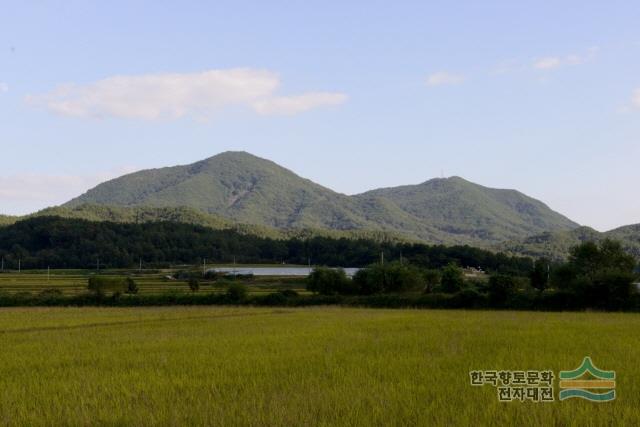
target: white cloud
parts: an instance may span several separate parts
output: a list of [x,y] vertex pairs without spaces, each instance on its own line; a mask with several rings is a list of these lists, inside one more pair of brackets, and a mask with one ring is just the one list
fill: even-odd
[[582,54],[577,54],[573,53],[565,56],[551,56],[539,58],[533,62],[533,68],[540,70],[551,70],[560,68],[565,66],[576,65],[581,65],[594,59],[598,51],[598,47],[592,47]]
[[547,69],[552,69],[560,67],[562,64],[562,59],[557,57],[545,57],[547,58],[542,58],[538,60],[534,63],[534,67],[538,69],[546,70]]
[[633,92],[632,101],[632,105],[637,108],[640,108],[640,87]]
[[450,73],[445,71],[441,71],[435,73],[428,76],[426,82],[428,86],[433,86],[450,85],[462,83],[466,79],[462,75]]
[[338,105],[344,103],[347,99],[346,95],[339,93],[330,93],[316,92],[293,96],[268,98],[254,102],[252,106],[257,113],[266,115],[275,114],[289,115],[310,110],[317,107],[322,106]]
[[34,212],[43,208],[60,204],[80,195],[89,189],[105,181],[134,171],[134,168],[126,167],[89,175],[59,175],[37,174],[21,174],[5,176],[0,176],[0,214],[20,215]]
[[72,84],[60,85],[50,92],[42,95],[26,97],[28,103],[45,108],[55,113],[68,116],[99,118],[114,117],[152,120],[165,119],[174,119],[186,116],[194,116],[198,118],[207,118],[226,107],[235,106],[246,106],[264,115],[266,111],[281,110],[288,114],[304,111],[317,107],[345,102],[346,96],[339,93],[310,93],[288,97],[278,97],[275,93],[280,85],[280,80],[277,74],[266,70],[239,68],[237,69],[211,70],[197,73],[173,74],[155,74],[135,76],[114,76],[93,83],[82,85]]
[[3,93],[8,92],[9,88],[8,84],[3,82],[0,82],[0,93]]

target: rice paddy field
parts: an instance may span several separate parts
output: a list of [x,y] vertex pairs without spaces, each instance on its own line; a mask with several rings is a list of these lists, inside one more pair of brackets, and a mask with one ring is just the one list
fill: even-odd
[[[26,293],[33,295],[53,290],[57,291],[64,295],[76,295],[87,291],[88,280],[96,272],[85,270],[51,270],[49,273],[45,271],[25,271],[20,273],[14,272],[0,274],[0,295],[3,293],[7,294]],[[169,292],[190,292],[187,280],[177,280],[172,277],[178,269],[144,271],[108,270],[100,272],[100,276],[115,276],[119,277],[130,276],[136,281],[141,295],[158,294]],[[292,289],[302,294],[306,293],[304,277],[257,276],[248,280],[243,278],[242,282],[248,286],[251,294],[265,294],[284,289]],[[200,293],[221,293],[225,292],[230,282],[226,280],[219,280],[215,281],[202,279],[200,283]]]
[[[62,425],[148,425],[345,426],[566,425],[637,425],[640,421],[640,315],[631,313],[554,313],[467,311],[351,309],[332,307],[293,309],[233,307],[95,308],[0,308],[0,425],[39,426]],[[494,386],[471,387],[469,370],[560,370],[575,370],[586,355],[601,369],[616,371],[616,400],[604,404],[575,399],[560,401],[548,403],[520,402],[500,403]]]

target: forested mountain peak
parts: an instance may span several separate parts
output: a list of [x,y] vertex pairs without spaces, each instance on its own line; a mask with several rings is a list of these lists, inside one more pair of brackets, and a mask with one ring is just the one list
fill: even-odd
[[482,246],[543,232],[570,230],[578,225],[552,210],[548,206],[517,191],[488,188],[457,177],[431,179],[420,184],[379,189],[353,196],[344,195],[308,180],[273,162],[245,152],[230,151],[187,165],[145,170],[126,175],[101,184],[63,206],[73,209],[83,204],[132,207],[188,207],[232,221],[281,229],[302,228],[336,230],[370,230],[403,234],[410,238],[435,243],[468,243]]

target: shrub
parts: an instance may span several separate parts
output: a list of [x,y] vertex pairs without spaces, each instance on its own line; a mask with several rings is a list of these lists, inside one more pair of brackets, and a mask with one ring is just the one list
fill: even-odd
[[127,280],[122,277],[98,276],[91,276],[88,281],[88,289],[98,296],[103,296],[108,294],[121,293],[127,290]]
[[279,292],[279,293],[286,297],[298,297],[299,295],[300,294],[296,291],[292,289],[285,289],[280,291]]
[[425,284],[425,290],[424,288],[425,293],[429,293],[433,292],[436,287],[440,284],[442,279],[442,275],[440,271],[433,269],[423,271],[423,276]]
[[263,297],[259,301],[260,303],[266,305],[271,306],[286,305],[288,298],[280,292],[274,292],[276,293],[271,293]]
[[345,271],[341,269],[333,269],[321,267],[313,270],[313,272],[307,277],[307,290],[323,295],[350,294],[356,293],[356,289],[351,279],[347,278]]
[[195,277],[191,277],[188,281],[188,285],[190,289],[192,292],[196,292],[200,289],[200,285],[199,281]]
[[516,289],[516,282],[513,276],[499,274],[497,275],[492,275],[489,279],[488,288],[490,304],[497,307],[502,307],[506,305],[507,301]]
[[379,269],[371,268],[360,269],[354,276],[353,281],[356,289],[358,289],[358,293],[365,295],[371,295],[384,292],[384,276]]
[[126,283],[127,287],[126,292],[130,294],[137,294],[139,289],[137,284],[133,278],[129,277],[126,279]]
[[454,264],[450,264],[442,269],[441,287],[442,291],[446,293],[453,293],[457,292],[461,290],[464,284],[464,274],[462,269],[458,266]]
[[366,295],[381,293],[397,293],[415,290],[423,290],[425,287],[425,279],[422,271],[415,267],[408,264],[404,264],[396,262],[385,264],[376,264],[364,269],[358,271],[354,278],[355,289],[359,293]]
[[40,297],[52,297],[61,296],[62,292],[58,289],[49,288],[41,291],[39,294]]
[[615,310],[627,307],[630,303],[633,290],[633,282],[635,278],[632,273],[612,270],[598,272],[591,283],[585,288],[585,298],[587,305],[594,307]]
[[226,295],[229,301],[237,303],[242,301],[246,299],[248,291],[246,286],[242,284],[238,283],[234,283],[229,286],[227,290]]
[[460,308],[479,308],[487,306],[487,297],[474,288],[465,288],[460,291],[454,294],[453,295],[450,302],[451,307]]

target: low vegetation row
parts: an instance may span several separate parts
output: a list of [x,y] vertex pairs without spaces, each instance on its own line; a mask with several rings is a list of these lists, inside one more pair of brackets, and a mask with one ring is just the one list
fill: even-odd
[[[374,264],[358,271],[352,279],[343,270],[326,267],[316,268],[306,280],[307,296],[292,289],[282,289],[266,294],[250,293],[252,278],[241,276],[231,277],[209,273],[203,277],[201,272],[185,270],[177,272],[173,275],[188,285],[189,290],[140,295],[137,280],[130,276],[90,276],[86,292],[75,295],[64,295],[52,288],[36,294],[0,294],[0,306],[63,305],[149,306],[154,305],[214,305],[301,306],[333,304],[337,305],[396,308],[403,307],[432,308],[489,308],[535,310],[574,310],[587,309],[640,311],[640,298],[635,283],[639,279],[635,260],[624,252],[619,243],[607,240],[599,244],[585,243],[574,248],[568,262],[554,263],[544,259],[538,260],[528,275],[498,273],[484,274],[476,270],[471,274],[453,262],[440,269],[426,269],[404,261]],[[202,280],[225,287],[223,292],[207,293],[199,292]]]
[[425,294],[438,294],[461,306],[469,307],[520,308],[588,308],[614,310],[637,308],[638,290],[636,283],[639,277],[635,259],[624,251],[619,242],[605,240],[600,243],[587,242],[573,248],[568,262],[554,262],[546,259],[538,259],[527,276],[501,273],[471,277],[466,276],[462,268],[452,263],[441,269],[425,269],[406,263],[395,262],[387,264],[377,264],[361,270],[350,280],[342,270],[324,268],[313,271],[308,280],[308,289],[320,295],[407,295],[418,292]]

